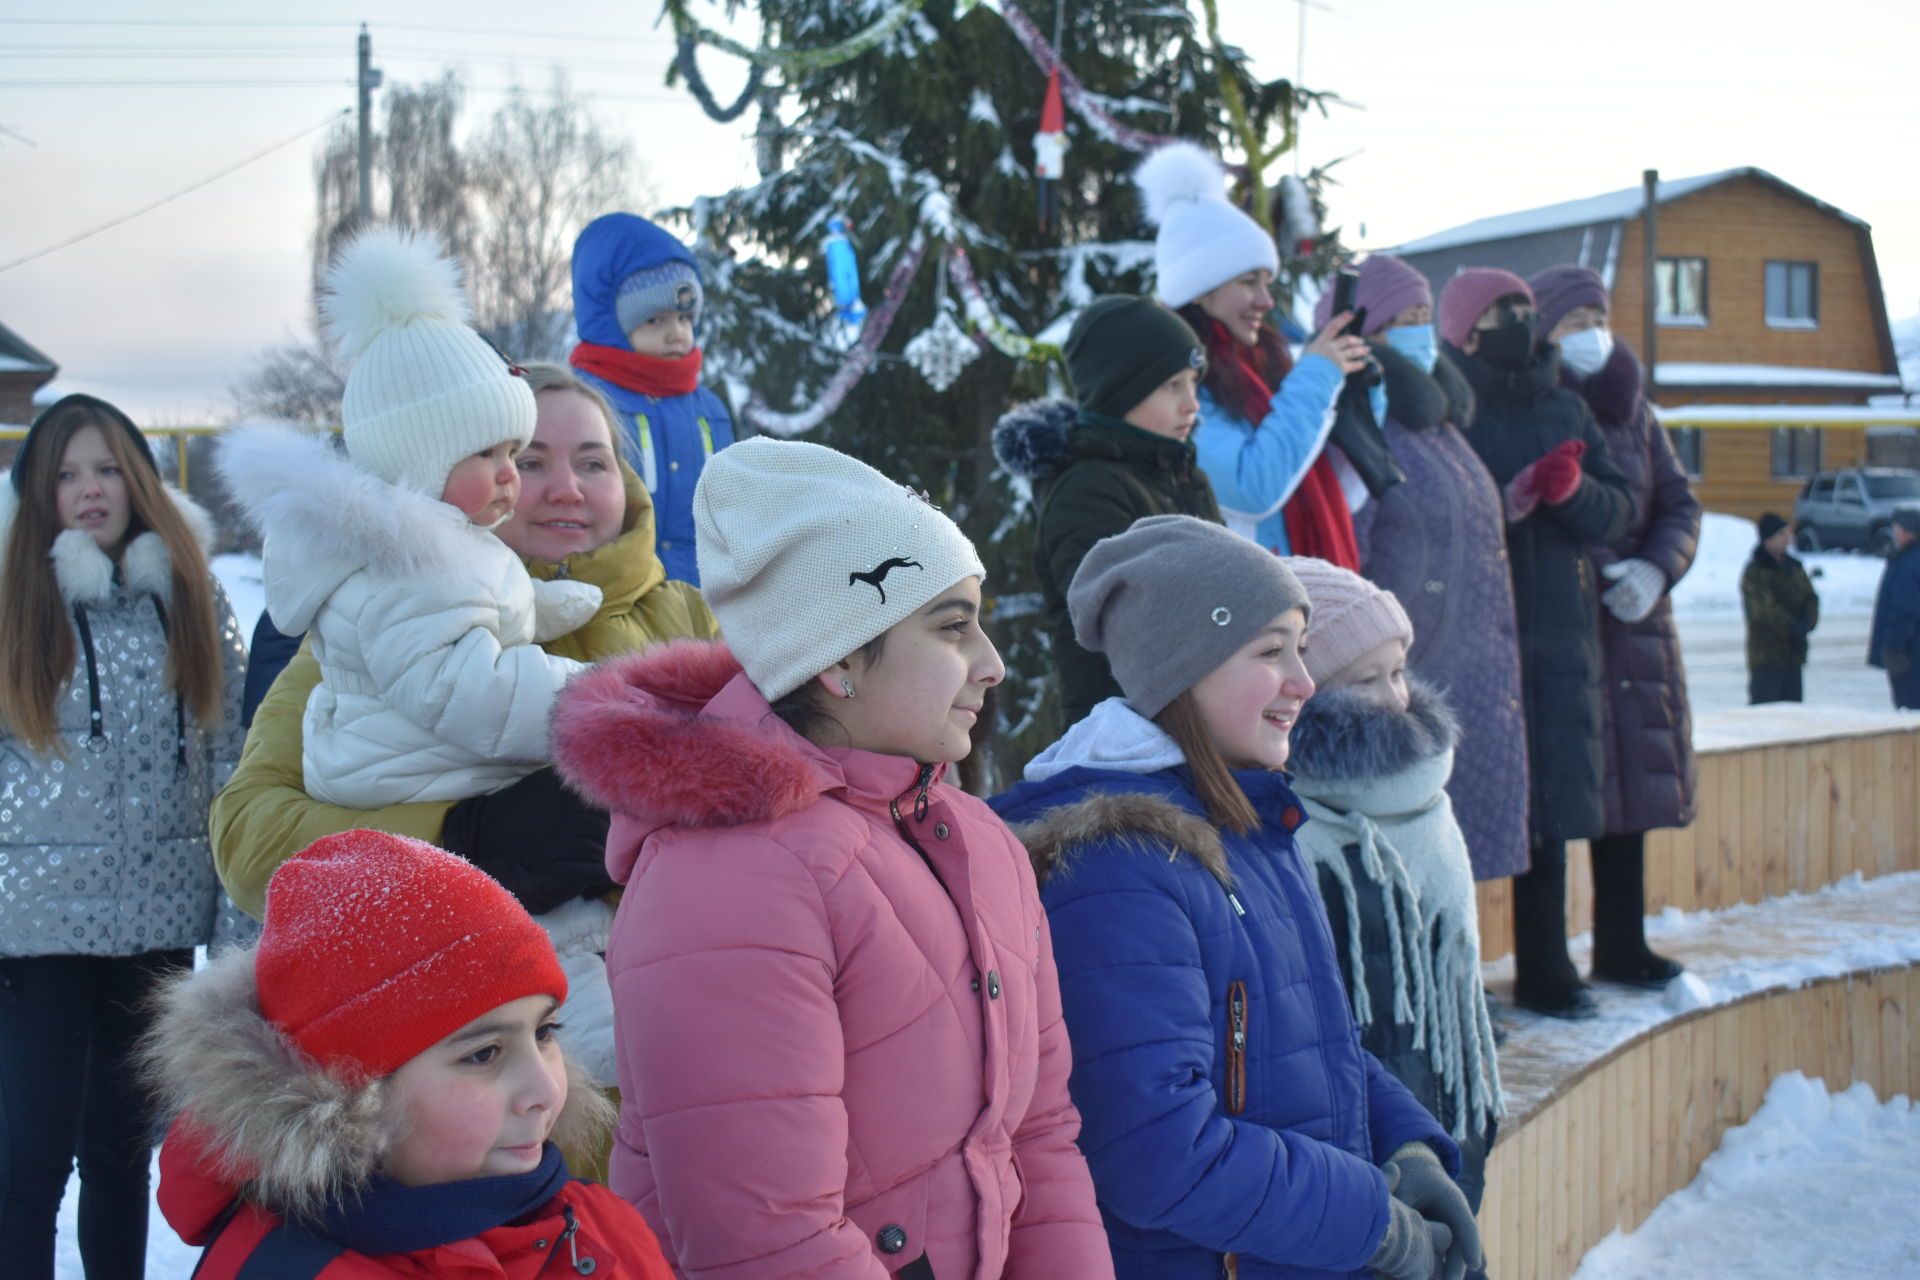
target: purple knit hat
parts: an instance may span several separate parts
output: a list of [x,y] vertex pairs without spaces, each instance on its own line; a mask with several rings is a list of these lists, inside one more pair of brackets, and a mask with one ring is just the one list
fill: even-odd
[[1551,331],[1571,310],[1585,305],[1610,310],[1609,295],[1600,276],[1591,269],[1571,264],[1560,264],[1537,273],[1529,280],[1540,314],[1540,331],[1543,335]]
[[[1433,305],[1431,285],[1422,273],[1398,258],[1375,254],[1359,266],[1355,300],[1356,306],[1366,308],[1367,316],[1363,336],[1370,336],[1384,328],[1393,317],[1406,308],[1420,304]],[[1332,291],[1330,287],[1322,292],[1314,310],[1314,328],[1323,328],[1331,317]]]
[[1524,295],[1531,303],[1535,298],[1526,280],[1511,272],[1495,268],[1471,268],[1463,271],[1451,278],[1443,288],[1438,306],[1438,326],[1441,338],[1457,347],[1461,346],[1479,317],[1500,298],[1512,294]]

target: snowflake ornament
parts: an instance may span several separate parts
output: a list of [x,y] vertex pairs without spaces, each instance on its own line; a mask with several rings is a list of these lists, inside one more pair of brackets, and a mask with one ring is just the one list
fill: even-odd
[[954,319],[950,311],[942,308],[930,326],[910,340],[903,349],[903,356],[925,379],[936,392],[945,392],[969,364],[980,355],[979,347]]

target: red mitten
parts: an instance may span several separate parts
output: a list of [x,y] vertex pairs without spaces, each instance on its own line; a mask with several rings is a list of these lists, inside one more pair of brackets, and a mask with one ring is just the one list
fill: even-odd
[[1541,501],[1551,505],[1559,505],[1569,500],[1578,490],[1583,479],[1581,460],[1585,450],[1584,441],[1570,440],[1561,444],[1537,461],[1534,481]]

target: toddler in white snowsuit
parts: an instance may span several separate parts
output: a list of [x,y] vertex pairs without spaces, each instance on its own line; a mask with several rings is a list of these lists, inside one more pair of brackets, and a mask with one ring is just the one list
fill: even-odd
[[223,440],[218,464],[231,493],[262,532],[267,613],[289,635],[307,631],[323,677],[307,704],[303,730],[303,783],[312,798],[361,811],[412,801],[455,800],[499,790],[549,763],[548,720],[554,696],[581,664],[545,653],[536,643],[575,630],[597,612],[599,588],[566,580],[536,583],[492,530],[511,514],[519,493],[514,456],[533,437],[535,396],[514,367],[470,328],[456,264],[426,235],[379,227],[353,242],[329,271],[321,306],[329,333],[353,365],[341,407],[348,458],[341,458],[322,437],[279,427],[248,428]]

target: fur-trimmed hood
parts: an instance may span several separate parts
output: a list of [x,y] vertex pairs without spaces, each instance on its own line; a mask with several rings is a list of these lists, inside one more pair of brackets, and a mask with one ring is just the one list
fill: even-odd
[[1051,397],[1014,406],[1000,417],[993,431],[992,442],[994,453],[1001,465],[1014,475],[1032,481],[1047,478],[1061,470],[1070,458],[1066,434],[1078,416],[1078,406],[1073,400],[1062,397]]
[[347,578],[364,569],[382,578],[422,578],[459,573],[471,538],[481,531],[455,506],[379,479],[337,452],[324,435],[282,426],[266,425],[239,429],[222,437],[214,463],[237,505],[263,536],[263,579],[274,624],[289,635],[308,630],[323,604]]
[[[157,1016],[141,1047],[142,1070],[165,1116],[179,1119],[167,1142],[182,1141],[199,1149],[203,1172],[275,1214],[312,1220],[322,1207],[352,1197],[376,1172],[402,1119],[389,1111],[385,1079],[357,1080],[323,1070],[260,1014],[252,947],[233,947],[216,956],[206,968],[174,979],[156,997]],[[568,1099],[551,1137],[564,1151],[586,1153],[611,1121],[611,1107],[585,1074],[570,1061]]]
[[1452,750],[1459,740],[1459,725],[1443,697],[1430,685],[1408,675],[1409,706],[1404,710],[1381,707],[1346,686],[1319,690],[1303,706],[1291,734],[1290,770],[1298,776],[1332,780],[1373,780],[1393,775]]
[[[116,563],[82,530],[63,530],[54,540],[49,555],[66,604],[100,606],[111,600],[115,586]],[[171,605],[172,565],[165,543],[158,534],[150,531],[137,535],[126,545],[120,565],[126,586],[135,593],[156,595],[164,605]],[[215,524],[207,511],[185,494],[167,484],[164,488],[206,556],[211,556],[216,536]],[[6,551],[19,501],[6,473],[0,473],[0,573],[4,573]]]
[[1227,852],[1218,830],[1203,815],[1186,810],[1163,796],[1135,791],[1100,791],[1079,800],[1049,809],[1032,821],[1012,824],[1012,830],[1029,852],[1038,882],[1044,885],[1053,873],[1070,865],[1077,851],[1091,844],[1113,839],[1138,848],[1163,852],[1170,861],[1184,853],[1194,858],[1224,885],[1232,883]]

